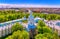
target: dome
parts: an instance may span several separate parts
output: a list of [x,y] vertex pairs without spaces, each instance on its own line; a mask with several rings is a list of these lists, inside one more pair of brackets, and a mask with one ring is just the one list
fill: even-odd
[[27,30],[30,31],[32,28],[32,30],[36,28],[37,27],[33,24],[28,24],[28,26]]

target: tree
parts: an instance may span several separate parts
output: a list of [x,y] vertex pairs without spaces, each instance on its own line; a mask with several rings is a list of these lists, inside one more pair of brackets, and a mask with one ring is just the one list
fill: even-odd
[[13,39],[12,36],[7,36],[9,37],[5,38],[6,39]]
[[39,33],[43,34],[43,28],[45,25],[45,23],[41,20],[39,20],[37,28],[38,32]]
[[23,30],[23,31],[18,30],[16,31],[12,34],[12,35],[7,37],[6,39],[29,39],[29,35],[28,32]]
[[23,30],[23,26],[21,24],[17,23],[13,25],[12,28],[12,32],[19,30],[23,31],[21,30]]
[[43,34],[39,34],[37,35],[36,35],[35,39],[48,39],[48,38],[43,36]]
[[45,34],[37,34],[35,37],[35,39],[58,39],[58,36],[55,34],[47,33],[43,33]]
[[55,18],[58,20],[60,20],[60,15],[59,15]]
[[38,24],[37,28],[38,32],[38,33],[35,37],[35,39],[58,39],[58,35],[56,31],[54,30],[53,34],[52,31],[52,29],[45,25],[45,23],[41,21],[39,21]]
[[38,21],[38,26],[42,27],[45,26],[45,23],[41,20]]
[[44,27],[43,28],[43,33],[48,33],[52,34],[52,29],[46,26]]

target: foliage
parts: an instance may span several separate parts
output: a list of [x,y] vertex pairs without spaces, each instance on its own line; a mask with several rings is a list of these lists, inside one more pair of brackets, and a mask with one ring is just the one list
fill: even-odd
[[29,35],[27,31],[23,31],[17,30],[19,31],[15,31],[11,36],[9,36],[6,38],[4,39],[29,39]]
[[45,26],[45,23],[41,20],[38,21],[38,26],[42,26],[41,27]]
[[52,29],[45,25],[43,21],[39,21],[38,24],[37,28],[38,32],[38,33],[35,37],[35,39],[58,39],[58,35],[56,31],[54,30],[53,32]]
[[[41,20],[38,22],[37,29],[36,30],[39,30],[37,31],[39,33],[35,36],[35,39],[58,39],[58,35],[57,32],[54,31],[54,32],[52,31],[52,29],[45,25],[45,23]],[[14,10],[8,10],[8,11],[0,11],[0,24],[1,22],[6,22],[6,21],[15,20],[15,19],[19,19],[23,17],[26,16],[27,19],[29,15],[28,13],[25,14],[25,13],[22,12],[18,12]],[[23,30],[23,26],[21,24],[17,23],[12,26],[12,32],[14,33],[6,38],[4,39],[29,39],[29,35],[28,32],[25,31],[25,30]],[[41,14],[41,13],[33,13],[33,15],[34,17],[38,16],[38,17],[46,19],[46,20],[60,20],[60,15],[59,14]],[[22,22],[28,22],[26,20]],[[17,31],[18,30],[18,31]],[[52,33],[53,32],[53,33]]]
[[45,33],[43,34],[37,34],[35,37],[35,39],[58,39],[58,36],[55,34]]
[[47,37],[44,37],[43,34],[39,34],[37,35],[36,35],[35,39],[47,39]]
[[[12,20],[19,19],[25,16],[26,16],[27,19],[29,15],[29,13],[25,13],[21,12],[18,11],[18,12],[14,10],[9,10],[7,11],[0,11],[0,23],[3,22],[4,22]],[[33,13],[33,15],[34,17],[39,16],[37,17],[43,18],[49,20],[60,20],[60,15],[56,14],[47,14],[37,13]]]
[[23,31],[21,30],[23,30],[23,26],[21,24],[17,23],[16,23],[12,26],[12,30],[11,28],[12,32],[19,30]]
[[27,23],[29,21],[25,20],[22,20],[23,23]]

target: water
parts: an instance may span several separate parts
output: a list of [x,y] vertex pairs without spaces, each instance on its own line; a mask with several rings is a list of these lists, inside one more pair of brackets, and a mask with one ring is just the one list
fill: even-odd
[[56,25],[59,26],[60,26],[60,22],[57,22]]

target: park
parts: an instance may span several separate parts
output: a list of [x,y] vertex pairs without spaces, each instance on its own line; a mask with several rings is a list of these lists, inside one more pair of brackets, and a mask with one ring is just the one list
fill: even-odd
[[[60,18],[59,14],[47,14],[39,13],[35,13],[30,10],[28,10],[28,12],[23,13],[25,12],[20,13],[22,12],[11,11],[4,11],[4,13],[2,12],[0,12],[0,16],[1,14],[0,19],[0,38],[3,39],[45,39],[43,38],[48,39],[59,39],[60,33]],[[7,13],[9,12],[9,14]],[[18,14],[17,15],[17,13],[18,13]]]

